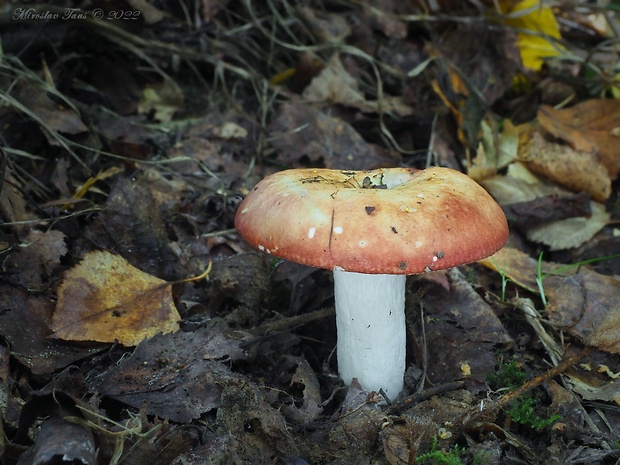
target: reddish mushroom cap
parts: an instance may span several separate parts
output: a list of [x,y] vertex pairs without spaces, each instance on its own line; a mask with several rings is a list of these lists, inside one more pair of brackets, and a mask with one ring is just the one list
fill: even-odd
[[348,171],[317,169],[296,169],[279,172],[267,177],[257,184],[240,205],[235,218],[235,227],[245,240],[258,249],[276,256],[315,267],[333,269],[337,267],[353,272],[379,274],[410,274],[442,269],[478,260],[492,254],[504,245],[508,236],[508,227],[504,213],[490,195],[472,179],[457,171],[445,168],[431,168],[420,171],[402,168],[389,168],[369,171]]

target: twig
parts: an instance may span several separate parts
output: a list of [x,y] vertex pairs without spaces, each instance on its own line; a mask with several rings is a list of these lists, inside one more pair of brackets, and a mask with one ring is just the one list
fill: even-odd
[[313,321],[336,315],[333,307],[332,307],[312,312],[267,323],[263,324],[252,329],[249,332],[254,335],[265,335],[269,333],[288,330],[297,326],[303,325]]
[[490,403],[484,408],[471,412],[465,414],[460,422],[461,428],[465,429],[469,426],[489,416],[489,414],[495,413],[504,408],[510,403],[524,394],[528,391],[537,387],[551,380],[555,377],[563,373],[591,353],[594,349],[591,347],[587,347],[574,355],[563,361],[555,367],[540,375],[533,378],[518,388],[513,391],[509,392],[498,399]]

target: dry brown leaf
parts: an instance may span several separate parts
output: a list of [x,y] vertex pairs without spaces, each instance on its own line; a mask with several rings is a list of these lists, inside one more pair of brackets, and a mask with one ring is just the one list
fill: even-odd
[[378,146],[366,142],[358,132],[347,122],[319,111],[308,105],[304,105],[296,102],[289,102],[280,106],[278,115],[271,123],[268,128],[268,134],[271,139],[271,143],[277,154],[278,160],[287,166],[302,166],[323,164],[326,168],[332,168],[350,170],[393,166],[397,163],[396,159],[389,156]]
[[575,217],[529,226],[526,230],[526,234],[529,240],[545,244],[553,251],[570,249],[583,245],[607,225],[610,219],[610,215],[602,204],[595,202],[590,202],[591,214],[589,217]]
[[315,421],[322,411],[322,402],[318,379],[310,364],[303,357],[288,356],[288,360],[296,364],[297,368],[291,379],[291,387],[295,384],[303,385],[303,402],[301,406],[291,405],[284,405],[281,409],[282,413],[291,421],[306,424]]
[[589,193],[593,199],[603,202],[611,195],[611,181],[608,170],[596,154],[577,150],[565,145],[545,140],[540,132],[531,131],[531,138],[520,146],[519,155],[520,160],[532,171],[542,175],[574,191]]
[[15,262],[19,270],[18,274],[20,282],[32,289],[40,285],[43,281],[41,275],[48,272],[60,262],[60,258],[67,253],[67,248],[65,242],[65,234],[56,230],[48,230],[44,232],[34,229],[29,231],[24,240],[20,245]]
[[550,320],[553,324],[566,330],[586,343],[604,351],[615,353],[620,353],[620,280],[614,277],[602,275],[586,269],[576,274],[570,274],[572,270],[561,276],[551,276],[544,281],[548,302],[546,309]]
[[[551,262],[542,262],[542,283],[548,302],[546,309],[549,319],[554,326],[562,329],[589,345],[610,353],[620,353],[620,280],[614,277],[602,275],[584,267],[573,267]],[[512,282],[534,293],[538,292],[537,276],[538,262],[525,253],[510,247],[506,247],[491,256],[479,262],[501,273]]]
[[399,13],[403,13],[403,3],[396,0],[386,1],[388,0],[375,0],[364,2],[360,5],[364,8],[361,16],[364,22],[372,27],[382,31],[387,37],[397,39],[405,39],[408,32],[407,22],[398,19]]
[[327,102],[340,104],[356,108],[364,112],[387,112],[403,116],[411,115],[414,109],[406,104],[401,97],[385,96],[381,100],[368,101],[359,89],[357,80],[345,69],[337,53],[331,57],[329,62],[319,75],[312,79],[311,83],[307,86],[302,95],[304,99],[310,102]]
[[530,201],[540,198],[553,195],[559,196],[566,195],[570,192],[546,179],[533,173],[523,164],[519,162],[514,162],[508,166],[507,170],[505,175],[497,175],[478,181],[496,200],[501,205]]
[[572,390],[581,396],[585,400],[613,402],[620,405],[620,381],[616,380],[605,384],[593,383],[591,376],[583,376],[579,378],[572,373],[569,373],[568,380]]
[[304,91],[302,95],[304,99],[313,102],[322,102],[327,101],[355,107],[365,102],[364,96],[359,89],[356,79],[345,69],[341,61],[338,53],[334,53],[330,59],[326,67],[312,80],[310,84]]
[[27,288],[1,283],[0,288],[0,306],[3,310],[0,314],[0,332],[10,348],[12,357],[34,374],[39,375],[49,375],[62,369],[101,350],[101,345],[94,344],[87,347],[67,344],[55,339],[48,338],[50,331],[49,327],[54,308],[54,304],[47,293],[34,293],[24,290]]
[[221,333],[222,329],[214,325],[202,327],[195,331],[155,336],[139,345],[130,357],[124,359],[101,375],[91,380],[91,387],[103,395],[108,396],[152,415],[182,423],[188,423],[215,408],[219,407],[222,389],[228,384],[237,382],[242,376],[233,373],[227,365],[233,360],[242,360],[248,357],[240,347],[246,342],[240,339],[228,339]]
[[[62,104],[55,102],[49,95],[46,89],[36,83],[28,81],[18,81],[14,88],[15,98],[25,107],[38,117],[42,123],[50,129],[63,133],[72,134],[82,133],[88,131],[88,127],[83,123],[79,114],[77,111]],[[57,143],[53,138],[49,137],[50,143]]]
[[321,42],[338,44],[343,42],[351,33],[351,28],[345,18],[342,14],[324,12],[326,11],[315,10],[307,6],[297,9],[300,17],[310,29],[315,37]]
[[429,381],[439,384],[461,378],[467,370],[473,378],[482,379],[493,370],[496,360],[494,351],[498,344],[512,345],[513,341],[501,322],[490,306],[473,288],[463,273],[456,268],[446,271],[449,281],[450,291],[446,292],[444,288],[439,286],[430,286],[425,292],[425,315],[429,315],[429,321],[425,323],[424,339],[428,347],[428,365],[427,374]]
[[143,90],[137,107],[138,113],[152,113],[155,120],[163,122],[168,122],[172,119],[173,115],[183,107],[184,99],[182,90],[177,84],[171,81],[166,81],[159,83],[147,84]]
[[[516,285],[533,293],[537,293],[536,272],[537,262],[527,254],[517,249],[510,247],[505,247],[494,254],[477,262],[500,273]],[[548,269],[543,270],[548,272]]]
[[608,170],[611,177],[615,178],[620,170],[620,99],[592,99],[566,109],[558,110],[546,105],[540,107],[537,115],[538,121],[545,130],[554,136],[564,140],[576,150],[593,153],[598,152],[604,165]]
[[87,254],[81,263],[66,272],[58,290],[58,299],[51,325],[53,332],[52,337],[75,341],[118,342],[127,346],[132,346],[159,333],[170,333],[178,330],[180,317],[174,305],[171,293],[171,284],[145,273],[134,267],[123,258],[105,251],[94,251]]

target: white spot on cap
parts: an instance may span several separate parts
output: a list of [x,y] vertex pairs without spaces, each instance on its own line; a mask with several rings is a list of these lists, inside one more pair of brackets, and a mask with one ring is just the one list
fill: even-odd
[[316,229],[315,227],[311,227],[308,232],[308,236],[311,240],[314,236],[316,231]]
[[425,198],[425,195],[422,193],[418,193],[417,196],[419,198]]
[[362,240],[359,242],[359,246],[363,248],[364,247],[365,247],[367,243],[365,242],[367,241]]
[[264,246],[259,244],[257,247],[259,250],[264,252],[265,251],[265,247]]
[[415,208],[404,205],[401,205],[400,210],[407,213],[416,212],[416,210]]
[[417,240],[414,245],[414,247],[421,247],[423,245],[423,241],[419,240]]
[[340,226],[337,226],[333,228],[333,232],[337,234],[342,234],[343,230],[344,229]]
[[248,214],[247,213],[249,209],[246,206],[241,212],[242,215]]

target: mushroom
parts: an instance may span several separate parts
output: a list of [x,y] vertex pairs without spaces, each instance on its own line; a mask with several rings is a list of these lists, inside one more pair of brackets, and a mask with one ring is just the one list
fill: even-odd
[[509,233],[506,218],[500,207],[486,191],[468,176],[452,169],[434,167],[423,170],[392,168],[363,171],[316,169],[295,169],[278,172],[260,181],[240,204],[235,220],[235,228],[248,243],[266,253],[310,266],[333,270],[337,331],[337,353],[339,374],[347,385],[356,377],[364,389],[378,391],[382,388],[389,398],[396,399],[403,387],[406,348],[405,297],[405,275],[444,269],[478,260],[493,254],[505,244]]

